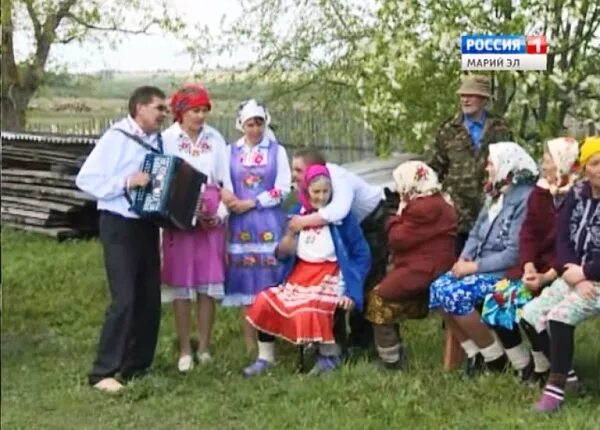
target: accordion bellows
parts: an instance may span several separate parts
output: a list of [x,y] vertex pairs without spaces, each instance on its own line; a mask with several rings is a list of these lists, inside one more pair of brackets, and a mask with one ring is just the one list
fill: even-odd
[[193,168],[190,164],[180,158],[175,156],[151,153],[146,155],[143,165],[142,171],[149,174],[151,179],[147,187],[134,190],[132,201],[132,209],[141,217],[150,220],[163,227],[175,227],[182,230],[187,230],[195,227],[200,194],[207,181],[207,176]]

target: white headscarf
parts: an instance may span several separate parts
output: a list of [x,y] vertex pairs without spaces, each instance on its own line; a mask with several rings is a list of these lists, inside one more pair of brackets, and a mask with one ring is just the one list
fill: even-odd
[[489,161],[494,167],[495,171],[495,175],[493,179],[494,184],[500,183],[506,180],[508,177],[522,171],[529,171],[536,177],[539,173],[538,168],[536,163],[533,159],[521,146],[514,142],[500,142],[489,145]]
[[262,118],[265,122],[265,126],[268,126],[270,124],[271,118],[265,105],[261,103],[254,99],[250,99],[241,103],[238,110],[236,122],[236,127],[238,130],[243,132],[243,124],[248,120],[252,118]]
[[[505,183],[511,175],[514,176],[521,172],[529,171],[535,178],[539,173],[536,162],[532,158],[521,146],[514,142],[500,142],[489,145],[489,162],[493,165],[495,172],[494,178],[492,178],[492,186],[495,187]],[[511,184],[504,184],[501,189],[499,197],[488,203],[488,216],[490,223],[495,219],[503,207],[504,195],[503,189],[505,189]]]
[[[542,177],[538,180],[537,185],[542,188],[550,191],[552,195],[562,194],[569,190],[578,177],[577,173],[573,169],[578,160],[579,152],[578,142],[575,139],[568,137],[553,139],[547,142],[547,150],[557,168],[557,179],[558,183],[553,184],[549,183],[547,179]],[[566,175],[568,178],[567,183],[561,187],[562,180]]]
[[271,117],[265,105],[254,99],[250,99],[241,103],[238,110],[236,121],[236,128],[243,133],[243,124],[251,118],[260,118],[264,120],[265,124],[265,131],[264,138],[274,141],[278,141],[273,131],[269,126],[271,122]]
[[[426,164],[420,161],[408,161],[399,165],[392,173],[393,178],[396,184],[397,190],[401,197],[401,199],[397,214],[400,215],[407,203],[402,198],[404,196],[408,196],[410,200],[433,195],[441,192],[442,188],[435,171]],[[444,194],[444,197],[449,204],[452,204],[450,197]]]

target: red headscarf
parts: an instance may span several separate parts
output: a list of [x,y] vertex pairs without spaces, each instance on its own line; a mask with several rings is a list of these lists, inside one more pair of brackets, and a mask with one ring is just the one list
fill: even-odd
[[181,122],[183,114],[187,111],[202,106],[206,106],[209,110],[212,108],[210,99],[208,93],[204,87],[198,84],[193,84],[189,83],[184,85],[171,96],[170,102],[172,114],[177,122]]
[[325,165],[314,164],[307,167],[305,171],[304,177],[299,186],[298,195],[298,199],[307,212],[313,212],[316,210],[310,202],[308,188],[311,182],[316,178],[321,176],[330,179],[330,175],[329,171]]

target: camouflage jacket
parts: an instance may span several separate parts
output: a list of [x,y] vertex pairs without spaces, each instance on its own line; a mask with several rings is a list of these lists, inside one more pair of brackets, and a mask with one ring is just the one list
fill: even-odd
[[504,119],[488,112],[482,136],[480,150],[474,149],[471,137],[464,123],[462,112],[443,124],[440,129],[433,145],[427,148],[425,161],[438,173],[441,182],[454,201],[459,216],[458,233],[468,233],[473,225],[483,204],[484,199],[483,186],[485,179],[485,168],[487,161],[489,144],[502,141],[513,141],[513,136],[511,130]]

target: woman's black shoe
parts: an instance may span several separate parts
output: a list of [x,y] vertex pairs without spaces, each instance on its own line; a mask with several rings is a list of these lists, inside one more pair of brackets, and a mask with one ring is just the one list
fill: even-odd
[[474,356],[467,359],[465,370],[465,375],[470,378],[474,377],[483,372],[485,365],[484,360],[482,355],[478,353]]
[[532,379],[535,373],[535,367],[533,359],[530,359],[528,365],[524,368],[518,371],[518,376],[520,379],[521,383],[526,384],[528,384]]
[[546,384],[549,375],[549,371],[543,372],[536,372],[534,371],[531,375],[531,377],[526,381],[524,381],[526,385],[527,385],[538,388],[544,388]]
[[496,359],[488,362],[485,362],[485,368],[490,372],[498,373],[505,372],[508,368],[508,364],[509,364],[507,356],[504,353],[503,355]]

